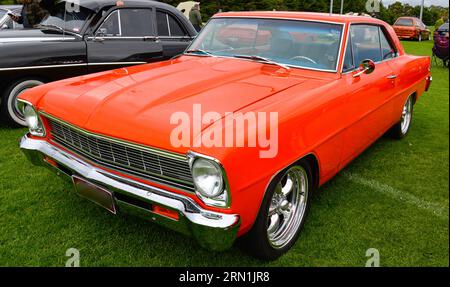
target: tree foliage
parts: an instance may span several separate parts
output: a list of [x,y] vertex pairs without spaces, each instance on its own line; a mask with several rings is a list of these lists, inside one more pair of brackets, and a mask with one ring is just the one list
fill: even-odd
[[[273,10],[284,11],[300,11],[323,12],[329,12],[329,8],[330,0],[196,0],[201,2],[201,6],[203,17],[206,20],[220,10],[225,11],[269,11]],[[420,13],[420,6],[413,6],[399,2],[396,2],[388,7],[381,5],[379,14],[378,12],[376,16],[392,25],[399,16],[414,16],[419,17]],[[423,14],[423,20],[426,25],[434,26],[437,20],[441,18],[448,19],[448,8],[435,6],[425,7]],[[359,13],[367,13],[366,8],[365,9],[367,0],[344,0],[344,13],[352,12]],[[340,0],[334,0],[333,11],[339,14],[341,4]],[[176,7],[182,0],[161,0]],[[0,4],[13,4],[17,0],[0,0]]]

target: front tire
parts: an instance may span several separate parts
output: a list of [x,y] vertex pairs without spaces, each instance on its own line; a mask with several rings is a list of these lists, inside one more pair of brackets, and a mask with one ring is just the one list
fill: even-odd
[[39,80],[35,79],[22,79],[13,83],[6,89],[1,98],[0,115],[0,119],[5,123],[10,126],[17,127],[26,126],[26,123],[22,113],[18,108],[17,102],[18,96],[26,90],[43,84],[43,82]]
[[310,200],[314,185],[312,170],[310,165],[306,160],[302,160],[297,163],[287,168],[278,174],[272,181],[267,190],[255,223],[251,230],[244,238],[246,245],[247,251],[257,258],[264,260],[273,260],[279,257],[288,251],[295,243],[299,235],[302,228],[310,206]]
[[405,137],[408,133],[409,132],[413,116],[413,104],[414,106],[413,97],[409,96],[404,105],[400,121],[393,126],[390,131],[391,136],[396,139],[401,139]]

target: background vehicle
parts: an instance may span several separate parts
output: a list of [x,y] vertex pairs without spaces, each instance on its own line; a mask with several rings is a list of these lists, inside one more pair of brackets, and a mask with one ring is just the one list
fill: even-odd
[[[220,13],[213,17],[184,54],[170,61],[132,67],[125,72],[116,70],[48,84],[29,91],[20,97],[22,107],[26,112],[31,134],[22,137],[21,148],[34,164],[54,167],[73,180],[79,192],[112,212],[137,211],[144,217],[173,229],[193,236],[204,247],[219,251],[230,247],[238,236],[243,236],[252,255],[265,259],[274,259],[288,251],[297,240],[310,207],[312,192],[329,180],[386,132],[399,139],[408,135],[413,115],[413,106],[431,85],[430,57],[406,55],[391,26],[375,18],[352,16],[332,16],[328,14],[272,12],[243,12],[239,13]],[[263,131],[277,127],[276,153],[262,157],[260,148],[217,145],[175,145],[172,139],[174,113],[180,112],[194,118],[194,104],[201,104],[202,116],[213,111],[221,118],[202,124],[200,129],[189,134],[192,141],[226,131],[222,116],[231,112],[258,114],[277,113],[278,122]],[[241,126],[236,128],[236,134],[244,131],[246,143],[253,134]],[[234,36],[230,27],[244,27],[246,32],[239,28]],[[224,41],[224,37],[246,39]],[[256,39],[261,33],[264,42]],[[255,41],[247,41],[252,34]]]
[[449,58],[449,23],[447,22],[442,25],[435,31],[434,36],[434,45],[432,49],[433,55],[433,60],[437,63],[437,59],[441,60],[444,66],[448,66]]
[[397,35],[401,39],[414,39],[419,41],[426,40],[431,40],[431,32],[421,20],[415,17],[401,17],[394,23],[393,27]]
[[26,125],[22,113],[18,110],[16,98],[25,90],[47,82],[85,74],[133,65],[165,60],[183,52],[197,32],[190,23],[175,7],[155,1],[135,0],[125,1],[125,5],[117,6],[115,0],[83,0],[79,11],[66,12],[66,2],[60,2],[42,23],[39,29],[6,30],[0,32],[0,79],[1,103],[0,116],[3,121],[11,125]]
[[5,29],[18,29],[23,28],[23,25],[17,23],[11,20],[9,16],[7,14],[8,11],[11,11],[16,14],[20,14],[21,10],[21,6],[17,5],[0,5],[0,30]]

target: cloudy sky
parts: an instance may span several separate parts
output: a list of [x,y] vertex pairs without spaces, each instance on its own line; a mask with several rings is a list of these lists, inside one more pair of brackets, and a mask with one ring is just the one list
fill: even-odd
[[[389,5],[397,1],[404,2],[402,3],[407,3],[413,6],[418,5],[420,5],[422,1],[420,0],[382,0],[383,4],[388,5]],[[449,6],[449,0],[425,0],[425,6],[436,5],[447,7]]]

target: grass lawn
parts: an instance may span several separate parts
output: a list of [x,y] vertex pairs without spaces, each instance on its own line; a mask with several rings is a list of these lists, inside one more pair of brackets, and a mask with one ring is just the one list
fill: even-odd
[[[201,249],[193,240],[137,218],[111,215],[92,204],[76,196],[70,186],[45,169],[32,166],[19,151],[17,142],[26,130],[12,130],[0,125],[0,266],[64,266],[67,259],[64,252],[72,247],[80,250],[81,266],[359,266],[364,266],[367,259],[366,250],[373,247],[380,251],[380,266],[449,266],[449,260],[449,200],[449,92],[448,69],[437,66],[432,68],[434,81],[431,89],[417,104],[410,134],[403,141],[395,141],[388,138],[382,138],[313,196],[312,209],[299,240],[290,252],[276,261],[268,263],[255,260],[236,247],[224,253],[214,253]],[[428,56],[431,52],[432,41],[424,42],[403,42],[408,53]]]

